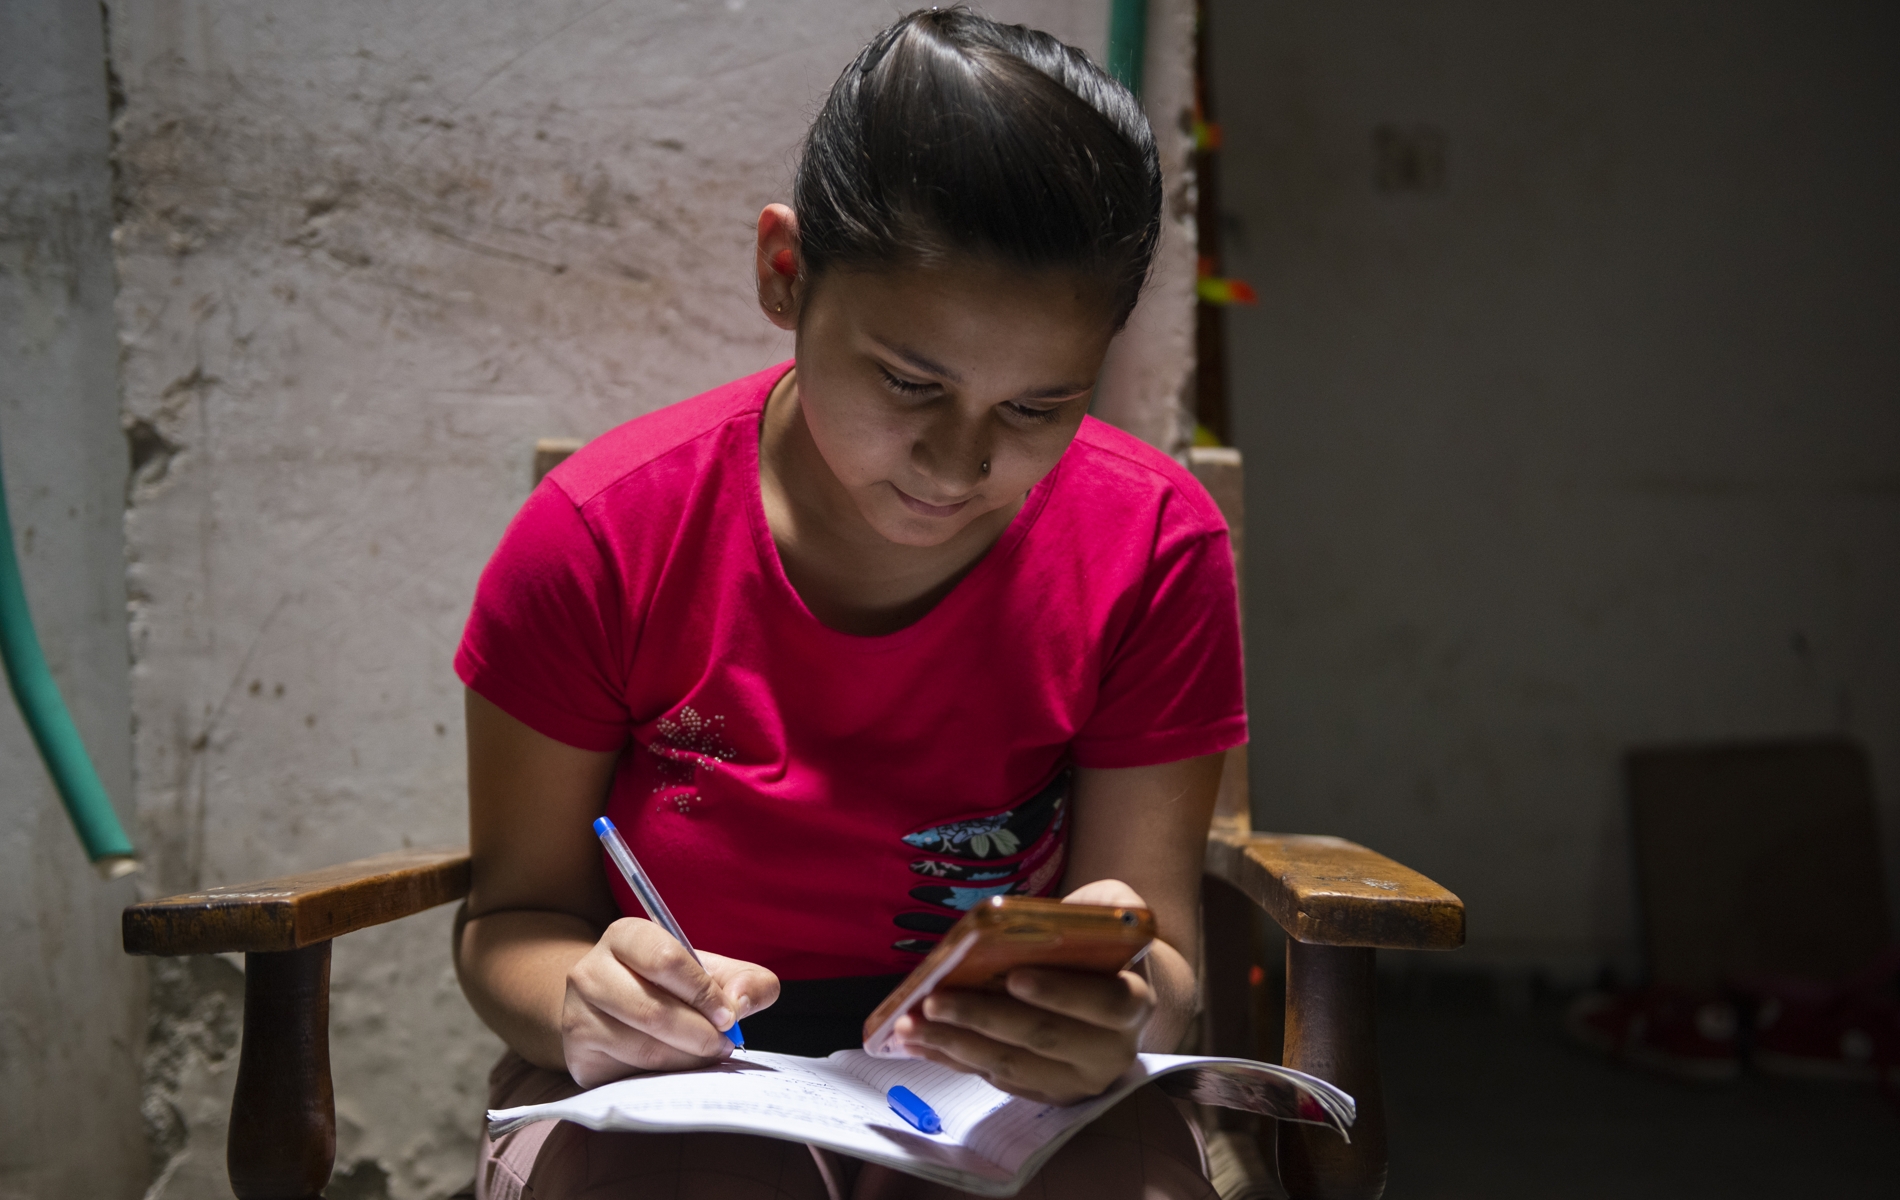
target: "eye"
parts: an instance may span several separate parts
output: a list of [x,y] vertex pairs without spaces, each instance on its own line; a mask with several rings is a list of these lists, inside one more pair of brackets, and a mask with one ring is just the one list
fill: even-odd
[[898,377],[880,366],[879,370],[883,383],[888,389],[901,395],[910,396],[920,395],[936,390],[936,384],[910,382]]
[[1019,418],[1031,421],[1044,423],[1054,421],[1059,413],[1061,407],[1039,408],[1015,402],[1009,402],[1003,406]]

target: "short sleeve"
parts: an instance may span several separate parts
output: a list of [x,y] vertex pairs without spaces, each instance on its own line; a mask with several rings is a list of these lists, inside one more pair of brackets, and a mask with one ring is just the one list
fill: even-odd
[[1121,768],[1153,765],[1216,753],[1247,740],[1242,653],[1233,558],[1225,531],[1204,531],[1157,548],[1133,612],[1104,670],[1095,708],[1071,745],[1076,763],[1084,768]]
[[627,739],[629,720],[620,668],[622,602],[616,572],[571,499],[552,481],[543,481],[519,511],[479,580],[473,608],[454,662],[457,675],[472,690],[537,731],[570,746],[595,751],[617,750]]

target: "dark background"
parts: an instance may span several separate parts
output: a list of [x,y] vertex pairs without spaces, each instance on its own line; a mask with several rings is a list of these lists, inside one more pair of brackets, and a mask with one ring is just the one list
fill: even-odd
[[1458,892],[1470,906],[1470,946],[1450,956],[1386,955],[1382,1024],[1392,1135],[1392,1197],[1900,1195],[1900,1106],[1868,1089],[1762,1080],[1699,1087],[1641,1075],[1572,1050],[1558,1030],[1563,1003],[1591,983],[1643,976],[1622,758],[1631,747],[1831,735],[1857,740],[1871,754],[1890,909],[1900,875],[1900,8],[1874,3],[1209,0],[1208,103],[1225,136],[1218,160],[1223,274],[1253,283],[1260,304],[1223,309],[1231,434],[1247,465],[1247,600],[1255,828],[1342,834],[1396,857]]
[[1587,980],[1604,964],[1638,967],[1621,756],[1632,745],[1844,733],[1868,747],[1882,811],[1890,903],[1900,870],[1900,313],[1900,8],[1874,3],[1507,3],[1502,0],[1354,3],[1213,0],[1208,9],[1212,104],[1226,137],[1219,159],[1225,273],[1254,283],[1261,303],[1224,310],[1233,431],[1248,470],[1248,623],[1256,828],[1343,834],[1400,858],[1460,893],[1471,906],[1471,942],[1460,959]]

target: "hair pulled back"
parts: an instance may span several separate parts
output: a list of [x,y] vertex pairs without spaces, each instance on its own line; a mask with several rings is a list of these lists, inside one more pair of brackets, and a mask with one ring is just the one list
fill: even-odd
[[1127,319],[1145,281],[1160,232],[1162,183],[1153,133],[1135,97],[1080,52],[1046,33],[990,20],[961,8],[911,12],[874,38],[834,84],[804,143],[794,194],[804,272],[813,281],[830,270],[933,266],[973,255],[1030,270],[1065,269],[1101,281],[1117,328]]

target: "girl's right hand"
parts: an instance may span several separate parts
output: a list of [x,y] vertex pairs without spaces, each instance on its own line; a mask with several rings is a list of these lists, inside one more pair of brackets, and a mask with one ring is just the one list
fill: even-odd
[[623,918],[611,924],[589,952],[567,974],[560,1032],[567,1069],[578,1084],[589,1088],[642,1071],[671,1070],[704,1066],[727,1056],[733,1047],[720,1032],[745,1016],[770,1006],[778,997],[779,981],[773,973],[755,964],[708,953],[701,955],[704,967],[682,945],[653,922],[638,918]]

